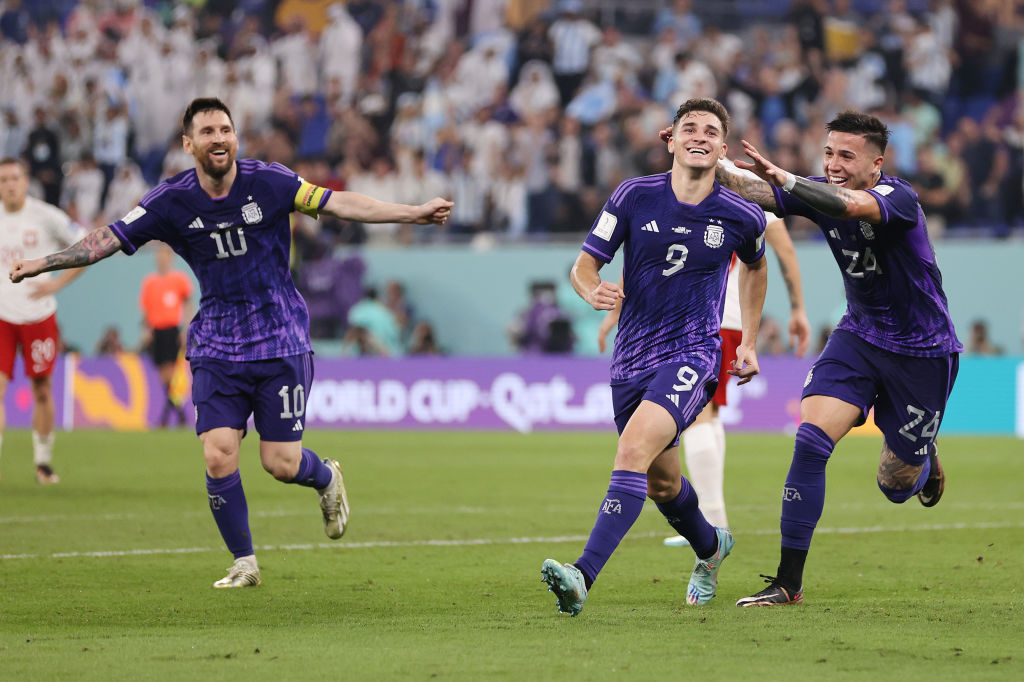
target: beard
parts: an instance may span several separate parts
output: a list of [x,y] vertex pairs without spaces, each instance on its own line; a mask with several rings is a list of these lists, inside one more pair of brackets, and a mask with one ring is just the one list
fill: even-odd
[[197,160],[204,173],[212,178],[219,180],[229,173],[233,166],[235,158],[233,153],[228,149],[227,161],[222,167],[216,159],[212,159],[206,154],[201,155]]

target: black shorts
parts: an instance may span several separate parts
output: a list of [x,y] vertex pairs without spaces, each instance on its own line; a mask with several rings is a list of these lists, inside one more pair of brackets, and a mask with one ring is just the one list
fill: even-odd
[[150,350],[154,364],[158,366],[174,362],[177,360],[181,346],[180,341],[180,331],[178,326],[167,328],[153,330],[152,340]]

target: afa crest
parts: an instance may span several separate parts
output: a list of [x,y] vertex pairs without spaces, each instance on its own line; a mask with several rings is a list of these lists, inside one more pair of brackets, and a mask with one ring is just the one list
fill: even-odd
[[724,230],[723,226],[710,224],[705,227],[704,240],[705,245],[711,248],[717,248],[723,245],[724,241]]
[[242,207],[242,216],[245,223],[251,225],[261,222],[263,216],[262,211],[258,204],[254,201],[251,201]]

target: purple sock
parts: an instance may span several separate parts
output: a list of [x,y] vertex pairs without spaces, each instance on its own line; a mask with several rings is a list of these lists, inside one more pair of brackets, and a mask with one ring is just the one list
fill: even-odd
[[797,432],[793,458],[784,489],[780,527],[783,547],[800,550],[808,550],[814,530],[823,510],[825,491],[825,478],[826,466],[834,448],[834,443],[819,427],[803,422]]
[[207,473],[206,480],[210,507],[221,534],[229,551],[237,558],[254,554],[252,540],[249,527],[247,504],[239,473],[237,469],[233,474],[220,479],[211,478]]
[[308,487],[321,489],[330,484],[332,477],[331,469],[311,450],[303,447],[298,471],[295,477],[288,483],[293,483]]
[[878,486],[885,496],[891,501],[899,504],[904,502],[914,496],[922,489],[931,473],[931,469],[930,458],[925,460],[919,476],[912,487],[907,489],[893,489],[878,483]]
[[681,477],[682,488],[677,497],[672,501],[656,505],[668,522],[677,532],[688,540],[698,557],[705,559],[713,555],[717,550],[717,535],[714,528],[705,518],[698,508],[698,496],[686,477]]
[[587,576],[589,584],[594,581],[622,539],[640,515],[647,493],[647,474],[615,469],[612,473],[608,490],[599,510],[597,518],[581,557],[574,563]]

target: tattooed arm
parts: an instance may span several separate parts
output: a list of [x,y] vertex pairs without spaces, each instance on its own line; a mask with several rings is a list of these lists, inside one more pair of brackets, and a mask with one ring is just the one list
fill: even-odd
[[[764,157],[749,143],[743,141],[744,150],[754,163],[739,161],[738,166],[752,171],[764,180],[784,189],[808,206],[828,216],[836,218],[862,220],[876,224],[881,222],[881,209],[874,196],[864,190],[854,190],[821,182],[816,182],[789,172],[774,165]],[[795,183],[787,187],[788,182]]]
[[756,203],[765,210],[777,213],[779,209],[771,184],[767,181],[741,172],[734,166],[719,161],[716,170],[716,180],[722,185],[734,191],[744,198]]
[[15,261],[10,270],[10,280],[15,283],[44,272],[80,267],[92,264],[113,254],[121,248],[121,242],[108,225],[94,230],[81,240],[60,252],[37,259]]

